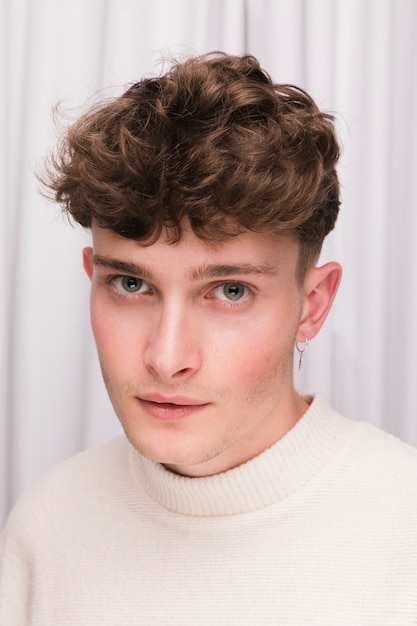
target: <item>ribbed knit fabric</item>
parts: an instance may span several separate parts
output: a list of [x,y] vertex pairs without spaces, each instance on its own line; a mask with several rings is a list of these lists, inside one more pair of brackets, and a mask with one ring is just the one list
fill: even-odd
[[284,438],[249,463],[219,475],[205,478],[187,478],[176,475],[137,454],[123,436],[102,447],[80,454],[56,468],[20,499],[12,513],[2,539],[0,582],[0,626],[153,626],[300,625],[329,626],[400,626],[417,625],[417,451],[366,423],[349,422],[332,411],[321,398],[316,398],[304,416]]

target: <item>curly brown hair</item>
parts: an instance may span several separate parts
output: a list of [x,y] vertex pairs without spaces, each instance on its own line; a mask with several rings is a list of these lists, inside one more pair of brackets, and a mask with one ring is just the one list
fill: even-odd
[[233,56],[218,52],[175,62],[165,75],[142,80],[132,85],[121,96],[92,108],[67,130],[55,154],[50,157],[43,182],[69,215],[83,226],[90,228],[92,221],[125,237],[151,243],[159,237],[163,228],[167,229],[172,243],[180,239],[183,226],[186,221],[198,237],[207,242],[217,242],[233,236],[243,229],[292,235],[300,242],[300,273],[317,259],[325,236],[333,229],[339,209],[339,185],[335,168],[339,153],[332,116],[321,112],[308,94],[296,86],[275,84],[253,56]]

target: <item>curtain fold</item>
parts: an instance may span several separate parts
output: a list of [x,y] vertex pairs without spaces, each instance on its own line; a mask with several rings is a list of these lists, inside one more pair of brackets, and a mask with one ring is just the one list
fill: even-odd
[[0,5],[1,40],[0,77],[3,86],[0,106],[2,131],[1,166],[0,255],[4,276],[0,299],[0,523],[19,494],[55,463],[84,448],[99,443],[120,432],[101,379],[88,319],[88,282],[81,269],[81,248],[89,243],[89,235],[80,228],[71,228],[56,208],[40,195],[33,171],[40,168],[41,156],[56,143],[51,110],[60,101],[67,120],[76,117],[84,101],[119,93],[129,83],[158,70],[160,58],[214,50],[254,54],[277,82],[291,82],[307,89],[324,109],[335,113],[344,149],[340,166],[343,201],[338,227],[324,247],[322,260],[341,260],[345,275],[335,307],[319,337],[310,344],[301,375],[295,374],[298,389],[326,394],[337,409],[354,419],[366,419],[417,445],[417,418],[413,394],[417,378],[415,321],[417,317],[416,272],[417,74],[417,4],[412,0],[180,0],[99,0],[63,2],[54,0],[4,0]]

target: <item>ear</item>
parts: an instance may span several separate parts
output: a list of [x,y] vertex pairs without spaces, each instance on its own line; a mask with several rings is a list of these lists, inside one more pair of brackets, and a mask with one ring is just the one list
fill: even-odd
[[83,266],[86,273],[90,279],[91,281],[93,274],[93,248],[89,247],[87,247],[83,249]]
[[315,267],[308,271],[303,284],[303,310],[296,338],[297,342],[304,342],[306,338],[310,340],[316,336],[321,328],[330,310],[339,286],[342,274],[342,268],[338,263],[332,262],[320,267]]

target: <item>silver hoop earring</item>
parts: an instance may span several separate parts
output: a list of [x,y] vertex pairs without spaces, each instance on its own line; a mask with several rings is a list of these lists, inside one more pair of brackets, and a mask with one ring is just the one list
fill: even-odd
[[298,370],[300,373],[302,363],[302,359],[304,355],[308,348],[309,342],[308,338],[305,338],[305,339],[301,348],[299,342],[294,343],[299,354],[299,359]]

